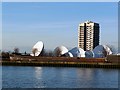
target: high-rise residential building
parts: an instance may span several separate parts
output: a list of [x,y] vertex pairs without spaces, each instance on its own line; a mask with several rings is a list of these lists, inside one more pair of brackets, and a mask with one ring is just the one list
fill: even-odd
[[91,21],[85,21],[87,22],[81,23],[79,24],[78,33],[78,47],[84,49],[85,51],[88,50],[93,50],[98,44],[99,46],[99,24],[97,23],[95,23]]

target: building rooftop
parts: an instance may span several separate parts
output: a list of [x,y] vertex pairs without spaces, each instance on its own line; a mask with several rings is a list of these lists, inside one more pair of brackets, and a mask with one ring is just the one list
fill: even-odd
[[95,23],[93,22],[88,20],[84,23]]

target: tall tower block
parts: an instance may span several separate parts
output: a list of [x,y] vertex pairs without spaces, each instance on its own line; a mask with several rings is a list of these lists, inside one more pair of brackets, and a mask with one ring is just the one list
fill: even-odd
[[78,31],[78,47],[84,49],[85,51],[88,50],[93,50],[98,44],[99,46],[99,24],[97,23],[95,23],[91,21],[87,21],[83,23],[81,23],[79,24]]

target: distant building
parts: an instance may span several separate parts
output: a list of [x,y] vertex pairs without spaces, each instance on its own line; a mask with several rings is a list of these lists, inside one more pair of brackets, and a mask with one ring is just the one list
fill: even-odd
[[99,46],[99,24],[97,23],[95,23],[91,21],[86,21],[86,22],[79,24],[78,33],[78,47],[84,49],[85,51],[88,50],[93,50],[98,44]]

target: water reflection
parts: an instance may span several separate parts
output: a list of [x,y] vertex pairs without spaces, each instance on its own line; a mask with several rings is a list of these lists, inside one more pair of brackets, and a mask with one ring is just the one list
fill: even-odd
[[114,69],[106,69],[82,68],[63,67],[24,67],[4,66],[3,69],[2,77],[3,79],[2,87],[5,88],[17,88],[15,87],[24,88],[109,88],[117,88],[118,86],[118,70]]
[[93,76],[93,70],[95,69],[90,70],[92,69],[84,68],[80,68],[82,69],[77,69],[77,75],[78,77],[82,77],[87,80],[87,79],[90,80],[94,77],[90,77]]
[[[88,88],[86,87],[93,88],[97,88],[106,87],[113,88],[111,87],[117,88],[118,86],[118,70],[112,69],[103,69],[91,68],[93,69],[89,68],[82,68],[84,69],[77,70],[77,74],[79,78],[80,77],[81,78],[77,81],[81,83],[83,88],[85,87]],[[81,82],[83,82],[82,84]]]
[[41,79],[42,75],[42,67],[35,67],[35,75],[36,79]]

